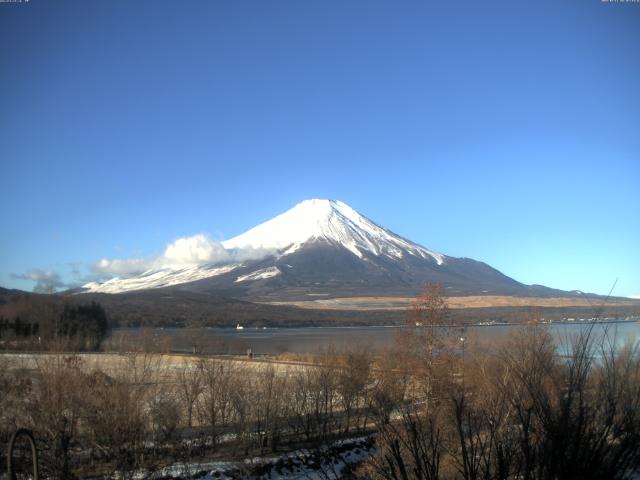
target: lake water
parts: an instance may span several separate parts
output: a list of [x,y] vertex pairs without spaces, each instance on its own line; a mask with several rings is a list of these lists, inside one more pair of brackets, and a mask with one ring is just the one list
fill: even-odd
[[[138,329],[116,329],[106,347],[115,349],[120,342],[149,342],[176,351],[191,351],[194,346],[205,353],[244,354],[249,348],[255,354],[277,354],[286,352],[301,353],[316,353],[322,347],[333,345],[339,349],[346,346],[363,345],[376,349],[391,345],[401,327],[369,326],[371,327],[317,327],[252,329],[211,328],[191,329],[169,328],[148,330]],[[583,323],[557,323],[547,326],[561,344],[589,328],[597,335],[606,334],[619,345],[631,340],[640,340],[640,322]],[[456,332],[470,341],[485,341],[504,338],[515,330],[523,327],[511,325],[492,325],[490,326],[474,326]]]

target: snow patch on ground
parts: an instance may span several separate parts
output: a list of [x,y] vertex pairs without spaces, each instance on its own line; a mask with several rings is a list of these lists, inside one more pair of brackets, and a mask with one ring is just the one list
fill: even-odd
[[247,479],[268,479],[277,480],[281,479],[332,480],[342,478],[346,471],[365,460],[376,452],[371,438],[358,438],[339,441],[327,446],[326,445],[314,450],[302,449],[290,452],[278,457],[259,457],[249,458],[242,462],[229,462],[177,463],[163,468],[155,472],[140,471],[133,476],[137,479],[162,479],[185,480],[199,479],[206,480]]

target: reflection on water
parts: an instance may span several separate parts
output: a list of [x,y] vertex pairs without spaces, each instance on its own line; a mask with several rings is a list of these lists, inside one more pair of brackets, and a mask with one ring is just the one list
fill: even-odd
[[[255,354],[277,354],[286,352],[299,353],[313,353],[328,345],[333,345],[338,349],[346,346],[363,345],[376,349],[391,345],[400,327],[390,327],[372,326],[370,327],[323,327],[255,329],[209,328],[190,329],[170,328],[148,330],[142,329],[116,329],[109,341],[106,348],[115,348],[126,339],[132,342],[151,342],[155,345],[164,346],[166,350],[190,352],[195,349],[203,353],[244,354],[249,349]],[[614,322],[593,324],[577,323],[557,323],[549,326],[550,330],[562,346],[582,332],[592,329],[593,335],[606,335],[609,340],[617,345],[622,345],[627,341],[640,339],[640,322]],[[463,334],[470,340],[486,341],[504,338],[510,333],[521,327],[509,325],[468,326]]]

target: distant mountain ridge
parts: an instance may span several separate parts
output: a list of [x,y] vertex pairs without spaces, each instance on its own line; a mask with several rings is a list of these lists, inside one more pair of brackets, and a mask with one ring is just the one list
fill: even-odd
[[241,298],[272,300],[277,299],[307,299],[315,297],[388,295],[414,295],[426,282],[441,282],[449,295],[574,296],[578,293],[522,284],[484,263],[472,259],[451,257],[431,250],[408,240],[380,226],[341,201],[320,199],[305,200],[282,214],[222,243],[226,250],[264,252],[257,259],[151,270],[134,277],[84,285],[81,291],[87,293],[119,293],[169,287],[176,289]]

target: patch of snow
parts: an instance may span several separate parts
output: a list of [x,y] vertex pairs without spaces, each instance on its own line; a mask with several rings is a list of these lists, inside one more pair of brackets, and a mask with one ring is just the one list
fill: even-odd
[[133,478],[138,479],[162,479],[169,478],[213,480],[267,478],[274,480],[279,479],[314,480],[336,480],[342,477],[346,469],[365,460],[377,452],[372,443],[366,439],[352,439],[334,442],[328,445],[323,445],[314,450],[302,449],[289,452],[279,457],[260,457],[248,458],[241,462],[227,462],[223,461],[213,462],[178,463],[167,466],[155,472],[141,470],[134,473]]
[[138,276],[129,278],[121,279],[117,277],[109,280],[103,283],[91,282],[82,287],[86,289],[83,293],[95,292],[98,293],[118,293],[146,289],[158,288],[190,282],[224,274],[238,268],[239,264],[226,265],[214,267],[209,265],[198,265],[175,269],[169,268],[165,268],[147,271]]
[[215,478],[219,479],[228,478],[224,473],[238,468],[236,462],[228,462],[220,461],[218,462],[190,463],[178,463],[163,468],[156,472],[151,473],[147,471],[143,470],[134,473],[133,478],[139,480],[154,478],[191,478],[200,473],[206,474],[202,478],[209,479],[214,477],[214,473],[219,473]]
[[248,274],[237,277],[235,283],[246,281],[251,281],[265,279],[274,277],[282,273],[277,267],[269,267],[263,269],[257,270]]

